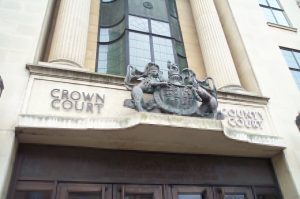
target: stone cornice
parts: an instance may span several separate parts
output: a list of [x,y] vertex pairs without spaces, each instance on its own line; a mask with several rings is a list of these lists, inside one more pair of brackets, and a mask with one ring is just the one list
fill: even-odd
[[[83,81],[100,83],[118,85],[124,85],[124,77],[120,76],[105,74],[101,74],[94,72],[89,72],[84,69],[72,67],[65,65],[60,65],[48,63],[42,63],[36,64],[27,64],[26,68],[28,69],[31,75],[45,76],[52,77],[67,79],[78,80]],[[238,92],[222,91],[218,91],[218,98],[222,100],[228,100],[233,101],[250,103],[262,105],[267,105],[269,98],[257,95],[258,94],[247,92]]]
[[111,75],[95,73],[96,72],[89,72],[84,69],[77,68],[68,66],[57,65],[55,64],[43,63],[41,64],[27,64],[26,67],[29,71],[31,75],[47,76],[60,78],[77,80],[102,83],[113,84],[122,85],[124,81],[124,77],[120,76]]

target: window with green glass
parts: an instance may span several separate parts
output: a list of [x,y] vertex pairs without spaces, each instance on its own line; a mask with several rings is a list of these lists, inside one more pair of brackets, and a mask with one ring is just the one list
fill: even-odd
[[101,4],[100,21],[98,41],[98,50],[96,71],[100,73],[125,76],[126,66],[129,64],[143,71],[146,64],[150,62],[154,62],[159,65],[165,77],[167,74],[167,62],[170,61],[179,65],[181,69],[186,68],[187,64],[183,41],[182,40],[176,8],[175,0],[102,0]]

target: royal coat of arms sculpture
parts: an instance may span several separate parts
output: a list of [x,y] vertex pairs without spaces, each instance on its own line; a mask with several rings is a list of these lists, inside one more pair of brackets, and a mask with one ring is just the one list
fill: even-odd
[[[168,78],[166,79],[162,76],[162,72],[157,64],[151,62],[146,65],[144,72],[142,72],[130,65],[127,68],[127,72],[125,80],[125,85],[128,90],[131,90],[131,99],[126,99],[124,102],[124,106],[135,109],[140,112],[157,112],[188,116],[204,117],[211,118],[220,119],[222,114],[217,111],[218,104],[216,88],[212,78],[208,77],[202,81],[196,79],[195,73],[189,69],[183,69],[181,74],[178,65],[168,62]],[[151,98],[146,101],[144,98],[144,93],[151,94]],[[137,82],[137,84],[133,84],[132,82]]]

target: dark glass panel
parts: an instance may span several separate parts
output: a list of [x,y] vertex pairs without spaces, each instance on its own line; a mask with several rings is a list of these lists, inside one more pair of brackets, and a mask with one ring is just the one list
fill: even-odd
[[176,50],[177,54],[181,55],[182,56],[186,56],[184,48],[183,43],[179,42],[176,41]]
[[101,3],[100,20],[100,26],[111,26],[116,24],[121,21],[121,20],[124,16],[124,0],[117,0],[110,3]]
[[175,0],[167,0],[168,5],[170,13],[170,15],[177,18],[177,14]]
[[246,199],[245,195],[241,194],[225,194],[224,197],[224,199]]
[[129,63],[133,66],[137,68],[141,71],[143,71],[147,63],[151,62],[150,40],[150,39],[149,35],[131,32],[129,32]]
[[17,191],[15,195],[15,199],[51,199],[51,191]]
[[126,194],[125,197],[125,199],[153,199],[153,195],[151,194]]
[[258,194],[257,197],[257,199],[278,199],[278,197],[272,194]]
[[123,36],[122,38],[113,43],[106,45],[100,44],[99,49],[98,61],[97,72],[110,74],[117,75],[124,75],[125,61],[125,40]]
[[166,36],[171,36],[170,29],[170,27],[168,23],[152,20],[151,21],[151,25],[152,33],[155,34]]
[[68,199],[101,199],[101,193],[99,192],[69,192],[68,195]]
[[129,29],[134,30],[140,31],[143,32],[149,32],[148,19],[143,18],[134,16],[129,16]]
[[[139,0],[129,0],[129,6],[128,4],[129,13],[132,14],[140,16],[149,17],[155,19],[165,20],[168,21],[168,17],[165,0],[149,0],[145,1]],[[144,6],[144,2],[147,2],[151,3],[153,7],[152,8],[148,8]]]
[[178,64],[181,72],[184,68],[188,68],[187,62],[186,58],[185,58],[178,56]]
[[178,199],[202,199],[202,195],[198,194],[178,194]]
[[172,32],[172,36],[177,40],[180,41],[182,40],[180,32],[179,24],[177,19],[172,17],[170,17],[170,23]]
[[121,23],[113,27],[109,28],[101,28],[100,31],[100,42],[109,42],[113,41],[117,39],[124,33],[125,27],[125,21],[124,19]]

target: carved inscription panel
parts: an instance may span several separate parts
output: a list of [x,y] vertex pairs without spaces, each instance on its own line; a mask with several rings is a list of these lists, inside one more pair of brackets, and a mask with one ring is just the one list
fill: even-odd
[[225,125],[230,128],[239,129],[251,132],[257,133],[257,132],[269,135],[272,131],[269,116],[267,110],[265,106],[254,105],[252,106],[248,104],[232,104],[221,102],[219,106],[219,111],[222,112],[225,117],[224,122]]
[[93,114],[94,113],[100,114],[103,107],[105,103],[105,94],[95,93],[91,93],[83,91],[71,90],[63,89],[59,88],[55,88],[50,91],[51,98],[52,96],[51,106],[53,109],[58,111],[63,109],[66,110],[72,110],[80,112],[84,112]]
[[130,97],[130,93],[123,88],[124,87],[109,85],[88,83],[76,81],[72,81],[66,82],[49,79],[33,79],[32,86],[28,89],[26,102],[23,111],[26,114],[49,115],[57,116],[80,117],[118,117],[132,113],[136,111],[123,107],[123,100]]

